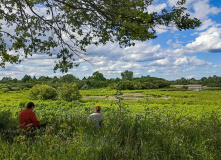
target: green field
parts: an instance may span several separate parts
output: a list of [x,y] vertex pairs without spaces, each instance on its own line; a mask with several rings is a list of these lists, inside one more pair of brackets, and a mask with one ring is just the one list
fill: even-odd
[[[46,130],[39,130],[34,137],[28,138],[18,130],[18,115],[21,110],[25,109],[26,105],[30,100],[28,96],[28,91],[16,91],[5,93],[0,93],[0,159],[14,160],[29,159],[37,160],[42,159],[52,160],[57,159],[63,160],[76,159],[101,159],[99,160],[108,159],[175,159],[221,159],[221,90],[185,91],[177,91],[166,89],[162,90],[143,90],[123,91],[123,93],[139,93],[147,98],[136,100],[121,100],[123,101],[93,99],[70,102],[55,100],[32,100],[36,105],[35,112],[40,121],[48,123]],[[93,108],[98,105],[101,105],[104,121],[104,125],[100,128],[87,124],[87,117],[93,112]],[[117,91],[106,88],[102,89],[97,89],[80,91],[83,96],[114,96]]]

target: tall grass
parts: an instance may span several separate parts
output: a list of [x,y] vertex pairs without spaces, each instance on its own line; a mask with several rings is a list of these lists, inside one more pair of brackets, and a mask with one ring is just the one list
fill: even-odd
[[[215,99],[211,99],[211,103],[206,97],[206,92],[202,92],[203,102],[209,102],[204,107],[200,105],[186,104],[181,107],[181,103],[185,100],[173,98],[166,100],[159,100],[158,104],[156,99],[151,100],[129,101],[120,101],[116,102],[110,101],[85,101],[79,102],[51,101],[37,101],[35,111],[41,122],[48,122],[47,128],[36,131],[35,136],[30,137],[17,129],[18,121],[18,113],[25,108],[27,98],[19,103],[11,102],[6,105],[1,105],[0,114],[0,159],[11,159],[20,160],[24,159],[43,160],[66,160],[75,159],[84,160],[92,159],[97,160],[134,159],[138,160],[151,159],[166,159],[170,160],[185,159],[221,159],[221,108],[216,104]],[[104,124],[99,128],[87,123],[88,115],[93,112],[94,105],[101,105]],[[198,96],[199,92],[187,92],[180,94],[171,92],[166,94],[171,96],[184,97],[190,104],[191,98],[200,99]],[[210,91],[208,97],[215,96]],[[152,94],[164,95],[156,92]],[[210,108],[211,104],[215,106]]]
[[[210,116],[193,119],[183,116],[161,116],[166,114],[166,110],[162,110],[157,113],[153,110],[149,110],[147,116],[139,114],[132,116],[130,112],[126,109],[123,109],[120,113],[119,109],[113,108],[109,109],[102,113],[104,117],[104,125],[99,128],[95,126],[87,124],[87,114],[81,112],[70,115],[65,115],[60,117],[55,115],[54,119],[49,119],[49,124],[45,130],[39,130],[34,137],[30,138],[21,133],[11,132],[10,137],[2,135],[5,128],[1,130],[0,147],[0,159],[14,159],[18,160],[23,159],[60,159],[64,160],[75,159],[143,159],[220,159],[221,155],[220,151],[221,147],[221,124],[220,115],[213,111]],[[7,123],[14,123],[14,119],[9,117]],[[6,118],[4,114],[0,114],[2,119]]]

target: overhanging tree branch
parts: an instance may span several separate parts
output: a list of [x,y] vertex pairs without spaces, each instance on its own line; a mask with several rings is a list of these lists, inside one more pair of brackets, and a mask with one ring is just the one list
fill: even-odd
[[[164,9],[160,12],[148,13],[147,7],[152,4],[153,0],[95,0],[55,0],[51,1],[39,0],[18,0],[16,1],[7,0],[0,2],[2,7],[0,10],[0,20],[4,21],[8,27],[13,26],[14,30],[14,33],[7,34],[7,30],[0,25],[0,39],[7,37],[12,41],[7,43],[13,47],[9,48],[5,45],[1,46],[5,55],[0,63],[3,64],[8,61],[7,55],[9,55],[8,50],[18,51],[23,50],[25,54],[25,56],[40,52],[48,54],[49,56],[56,55],[59,61],[55,66],[55,70],[59,69],[63,72],[66,72],[75,65],[76,60],[75,57],[89,62],[84,56],[86,53],[86,47],[92,44],[98,45],[101,44],[105,44],[110,41],[119,43],[122,46],[131,46],[134,40],[140,41],[144,41],[149,39],[153,39],[157,37],[155,27],[161,25],[165,27],[170,27],[173,23],[177,29],[182,30],[191,29],[200,26],[201,22],[195,18],[191,19],[189,14],[184,14],[186,9],[183,5],[186,0],[181,0],[178,6],[168,9]],[[20,60],[14,58],[9,62],[16,63]],[[37,7],[40,3],[41,7]],[[50,32],[53,34],[51,37]]]

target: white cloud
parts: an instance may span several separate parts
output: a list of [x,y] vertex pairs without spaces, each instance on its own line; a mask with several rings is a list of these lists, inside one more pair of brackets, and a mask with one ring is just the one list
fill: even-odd
[[147,10],[149,14],[150,13],[155,12],[159,12],[163,9],[167,7],[167,4],[165,3],[161,3],[163,4],[153,5],[148,6]]
[[127,61],[137,61],[143,62],[157,59],[161,59],[162,58],[160,54],[159,54],[161,51],[161,47],[162,46],[158,45],[153,46],[151,42],[143,43],[139,42],[138,41],[134,47],[128,47],[123,50],[123,55],[122,60]]
[[191,75],[186,77],[187,79],[196,78],[198,76],[196,75]]
[[104,47],[103,45],[97,46],[90,46],[88,47],[93,64],[101,66],[106,64],[107,61],[119,61],[134,62],[138,62],[138,61],[142,62],[159,59],[163,58],[161,55],[161,50],[162,50],[160,45],[152,45],[151,41],[147,42],[143,42],[135,41],[136,45],[134,46],[124,48],[120,48],[118,44],[109,42]]
[[89,70],[89,67],[88,66],[84,66],[80,68],[81,71],[85,71]]
[[168,0],[169,6],[173,7],[176,3],[178,0]]
[[182,45],[177,43],[174,43],[172,44],[173,48],[178,48],[182,47]]
[[207,62],[203,60],[197,59],[198,58],[194,56],[192,57],[185,57],[187,56],[181,57],[173,57],[169,56],[171,57],[167,57],[164,59],[154,61],[149,64],[151,66],[188,66],[186,65],[191,66],[191,65],[194,66],[207,65],[211,65],[211,63],[209,62]]
[[171,65],[170,59],[168,58],[164,58],[166,59],[162,59],[154,61],[150,63],[150,66],[167,66]]
[[171,45],[172,43],[172,39],[169,39],[167,42],[168,45]]
[[187,64],[192,65],[198,66],[207,65],[211,65],[212,63],[211,62],[207,62],[203,60],[198,59],[196,56],[192,56],[194,57],[188,57],[188,59],[189,63]]
[[196,66],[191,66],[193,67],[190,67],[185,70],[182,71],[187,72],[192,71],[196,69]]
[[210,27],[211,26],[215,25],[215,22],[210,19],[206,19],[208,20],[203,21],[200,27],[196,29],[199,31],[202,31]]
[[157,34],[165,33],[166,32],[170,30],[171,32],[172,30],[173,29],[168,29],[168,28],[162,25],[157,25],[155,28]]
[[191,51],[197,52],[202,51],[206,52],[215,49],[221,49],[221,41],[220,37],[221,33],[221,28],[212,27],[207,30],[207,31],[200,33],[200,36],[196,38],[197,39],[193,42],[186,45],[185,49]]
[[197,30],[201,31],[206,29],[211,26],[215,25],[215,22],[210,19],[209,20],[209,15],[216,15],[220,13],[221,13],[221,8],[214,7],[209,4],[210,1],[208,0],[197,0],[193,2],[192,5],[189,5],[192,9],[193,7],[194,13],[191,14],[192,17],[196,17],[201,20],[202,24],[201,25]]
[[200,0],[196,1],[193,5],[193,8],[195,12],[194,15],[194,17],[196,17],[202,20],[206,20],[208,19],[208,15],[213,14],[217,14],[221,12],[221,9],[216,7],[212,7],[209,5],[209,1],[207,0]]
[[[207,17],[210,15],[216,15],[220,13],[221,13],[221,8],[214,7],[209,4],[211,2],[208,0],[186,0],[186,2],[184,6],[185,7],[188,9],[187,12],[188,13],[189,13],[192,18],[196,18],[195,17],[201,20],[202,21],[202,25],[197,29],[200,31],[204,30],[211,26],[215,24],[216,23]],[[178,0],[168,0],[168,3],[171,7],[175,5]]]
[[217,65],[212,66],[216,68],[221,68],[221,64]]
[[[180,0],[168,0],[168,3],[170,7],[177,6],[176,3]],[[190,6],[193,2],[200,1],[198,0],[186,0],[186,2],[184,6],[186,7]]]
[[156,69],[150,69],[152,70],[148,70],[147,73],[152,73],[156,72]]
[[189,53],[204,52],[221,52],[221,28],[213,27],[211,27],[205,31],[200,33],[198,37],[193,42],[189,43],[185,46],[180,47],[174,50],[173,53],[176,54],[185,54]]
[[177,40],[176,39],[176,43],[172,43],[172,40],[170,38],[167,42],[168,45],[170,45],[174,48],[181,48],[183,46],[179,43],[182,43]]
[[188,64],[188,60],[187,57],[181,57],[183,58],[179,58],[175,60],[174,65],[187,65]]

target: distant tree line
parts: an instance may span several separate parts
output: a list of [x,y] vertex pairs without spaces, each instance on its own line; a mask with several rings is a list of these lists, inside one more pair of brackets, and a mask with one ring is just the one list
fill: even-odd
[[182,77],[181,79],[177,79],[175,82],[175,84],[180,84],[184,85],[191,84],[199,84],[203,86],[212,87],[221,87],[221,77],[219,77],[215,75],[211,77],[210,75],[207,79],[207,77],[203,77],[199,80],[194,79],[196,78],[186,79]]
[[174,81],[169,81],[162,78],[153,77],[149,76],[134,77],[132,71],[127,70],[121,73],[121,78],[114,78],[108,79],[103,76],[103,74],[97,71],[90,76],[86,78],[80,79],[76,77],[71,74],[69,74],[59,77],[53,76],[55,77],[42,76],[38,78],[34,76],[26,75],[20,80],[16,79],[12,79],[11,77],[3,77],[0,81],[0,89],[4,92],[11,91],[28,89],[32,88],[35,84],[46,84],[54,88],[61,87],[63,83],[76,84],[80,90],[85,90],[89,89],[96,88],[110,87],[112,89],[116,89],[118,85],[118,87],[123,90],[151,89],[166,88],[170,87],[170,85],[181,84],[181,85],[192,84],[200,84],[204,86],[213,87],[221,87],[221,77],[215,76],[206,78],[206,77],[200,78],[202,79],[197,80],[193,78],[189,79],[182,78]]

